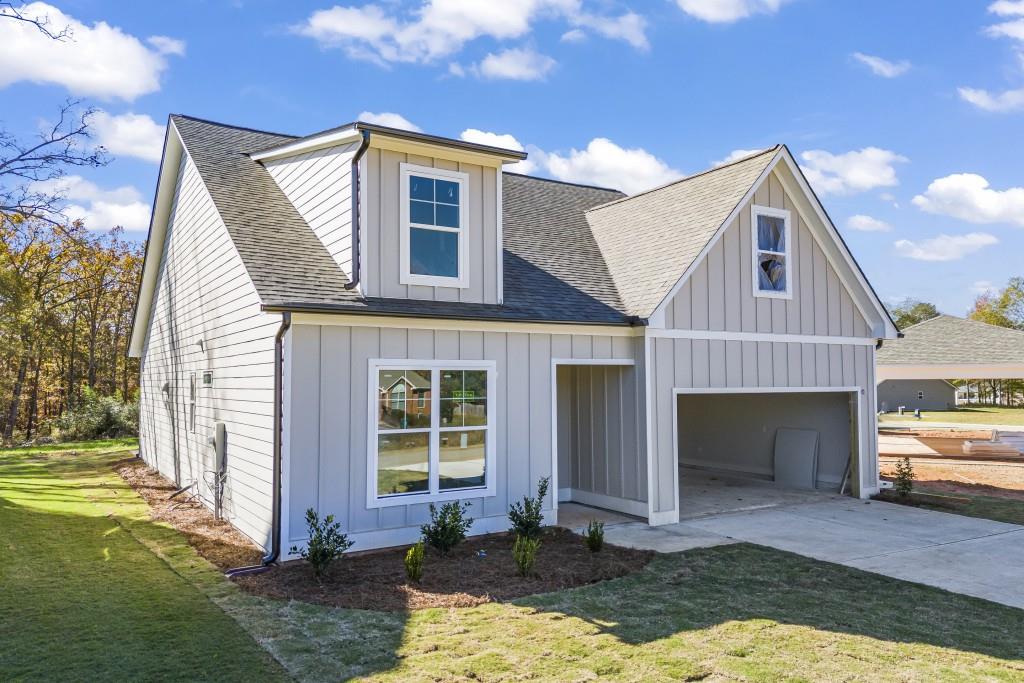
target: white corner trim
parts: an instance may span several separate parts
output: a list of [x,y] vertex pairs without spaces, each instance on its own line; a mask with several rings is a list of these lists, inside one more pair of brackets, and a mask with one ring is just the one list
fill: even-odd
[[795,334],[783,334],[685,329],[655,329],[647,329],[647,336],[655,338],[663,338],[721,341],[820,344],[840,345],[875,346],[878,341],[872,337],[861,337]]
[[361,133],[354,127],[339,130],[285,144],[271,149],[249,155],[252,160],[259,162],[266,162],[352,142],[359,139]]
[[[470,286],[469,280],[470,270],[468,259],[470,234],[469,226],[470,178],[468,173],[437,168],[402,162],[400,166],[400,221],[399,225],[400,247],[400,267],[399,278],[400,284],[464,289]],[[418,225],[414,227],[450,233],[457,235],[458,251],[458,275],[454,277],[415,274],[411,272],[410,235],[413,226],[410,217],[409,177],[413,174],[430,178],[456,182],[459,186],[459,228]]]
[[504,300],[504,291],[503,256],[504,252],[503,243],[503,169],[500,167],[495,169],[496,177],[496,251],[497,304],[502,305]]
[[648,516],[648,526],[658,526],[679,523],[680,516],[679,506],[677,502],[677,507],[673,510],[658,512],[651,512]]
[[[791,211],[753,204],[751,204],[751,245],[752,293],[755,298],[770,298],[791,300],[793,296],[793,284],[792,279],[793,263],[791,226],[792,222]],[[784,234],[783,239],[786,250],[780,254],[784,258],[785,267],[786,289],[781,292],[760,290],[760,280],[759,257],[760,253],[778,253],[760,250],[757,224],[759,216],[782,218],[784,226]]]

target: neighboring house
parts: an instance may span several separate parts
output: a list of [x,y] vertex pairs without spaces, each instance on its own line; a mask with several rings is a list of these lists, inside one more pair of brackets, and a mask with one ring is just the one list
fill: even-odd
[[909,409],[942,410],[955,408],[957,402],[956,391],[946,380],[999,380],[1024,379],[1024,332],[948,315],[941,315],[903,329],[903,338],[885,342],[877,354],[878,404],[880,410],[895,411],[901,404]]
[[[130,351],[141,358],[140,455],[182,486],[191,484],[207,505],[219,500],[227,519],[276,557],[278,550],[305,541],[304,510],[334,514],[361,550],[414,541],[433,501],[468,500],[475,533],[507,529],[507,505],[534,490],[540,477],[553,479],[544,514],[553,522],[559,503],[570,500],[635,514],[656,525],[678,521],[681,463],[771,476],[771,443],[779,426],[820,430],[819,482],[836,488],[851,460],[855,496],[876,491],[875,344],[898,333],[784,145],[631,197],[610,190],[502,172],[525,153],[360,123],[298,138],[174,116],[169,120]],[[220,465],[209,440],[219,423],[226,434],[226,457]]]

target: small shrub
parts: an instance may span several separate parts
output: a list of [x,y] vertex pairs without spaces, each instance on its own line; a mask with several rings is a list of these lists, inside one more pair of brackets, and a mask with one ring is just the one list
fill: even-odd
[[122,401],[120,395],[108,396],[101,396],[93,389],[83,385],[81,398],[78,404],[54,420],[52,424],[62,441],[67,441],[134,436],[138,434],[138,401]]
[[513,556],[519,575],[526,577],[536,574],[534,570],[537,555],[541,542],[538,538],[533,538],[517,535],[513,547]]
[[431,521],[421,527],[421,532],[426,542],[444,555],[466,538],[466,533],[472,524],[473,519],[465,515],[469,508],[469,503],[461,503],[457,501],[453,501],[443,504],[439,511],[432,502],[429,507]]
[[540,536],[543,523],[542,505],[549,488],[550,478],[545,476],[538,481],[537,497],[524,496],[522,502],[515,502],[510,507],[508,517],[512,524],[511,531],[518,536],[537,540]]
[[584,538],[586,546],[592,553],[596,553],[602,551],[604,540],[604,523],[597,520],[591,520],[586,530]]
[[325,577],[331,564],[353,545],[353,541],[349,540],[346,534],[340,531],[340,523],[335,522],[334,515],[328,515],[321,521],[314,508],[308,508],[305,515],[309,538],[306,546],[300,550],[294,545],[291,549],[292,553],[299,552],[300,556],[312,566],[315,576],[319,580]]
[[894,488],[898,496],[905,498],[909,496],[913,488],[914,472],[909,457],[906,457],[897,463],[894,485]]
[[422,577],[424,551],[424,543],[420,541],[408,549],[404,559],[405,570],[408,580],[414,583],[418,583]]

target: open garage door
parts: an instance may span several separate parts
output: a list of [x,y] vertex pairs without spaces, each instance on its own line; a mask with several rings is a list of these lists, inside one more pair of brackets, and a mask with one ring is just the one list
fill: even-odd
[[[851,479],[856,482],[857,455],[856,394],[848,391],[808,392],[787,391],[776,393],[715,393],[679,394],[677,408],[677,440],[681,485],[681,509],[685,515],[688,506],[687,495],[706,489],[707,482],[727,482],[734,478],[757,482],[775,482],[775,437],[780,429],[814,430],[818,433],[816,491],[838,492],[851,462],[854,473]],[[703,487],[686,486],[698,480]]]

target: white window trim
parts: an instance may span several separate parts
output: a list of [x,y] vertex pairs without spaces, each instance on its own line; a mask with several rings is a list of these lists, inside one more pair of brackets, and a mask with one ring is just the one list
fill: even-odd
[[[496,496],[495,441],[495,406],[497,386],[497,370],[495,361],[469,360],[438,360],[370,359],[368,365],[368,417],[367,460],[367,509],[490,497]],[[377,494],[378,435],[377,404],[379,393],[377,382],[378,372],[382,369],[407,370],[431,369],[431,427],[405,431],[430,432],[428,453],[429,491],[422,493],[398,494],[381,497]],[[485,486],[441,492],[439,488],[440,437],[441,431],[463,431],[464,427],[440,427],[440,391],[433,391],[435,384],[439,387],[439,371],[446,370],[487,370],[487,425],[469,428],[485,431]]]
[[[407,163],[400,163],[400,284],[458,288],[469,288],[468,244],[469,238],[468,229],[469,173],[428,167]],[[416,274],[411,273],[410,258],[410,230],[412,226],[409,215],[409,176],[414,175],[457,182],[459,186],[459,229],[434,226],[415,226],[429,229],[458,233],[458,277],[445,277]]]
[[[791,211],[762,206],[754,204],[751,208],[751,254],[752,282],[753,296],[760,298],[793,299],[793,282],[792,278],[793,268],[793,254],[791,236]],[[786,272],[786,290],[782,292],[766,291],[759,289],[759,270],[758,257],[760,253],[779,254],[784,256]],[[784,238],[786,249],[785,253],[763,251],[758,249],[757,217],[762,215],[784,219]]]

